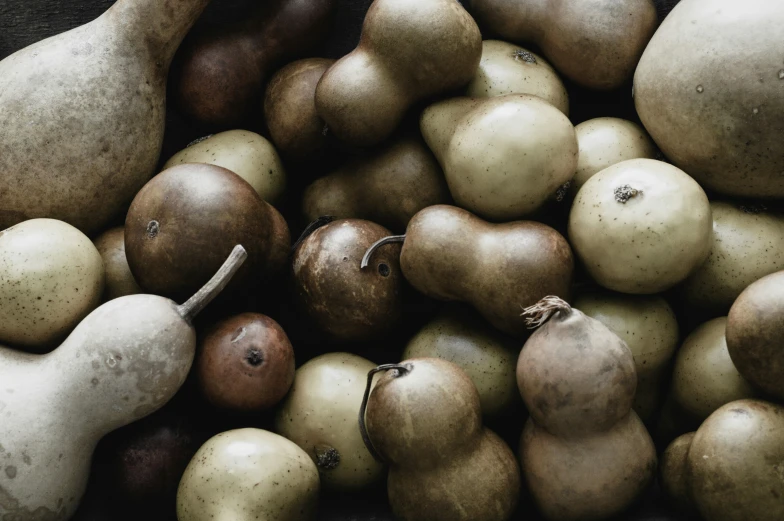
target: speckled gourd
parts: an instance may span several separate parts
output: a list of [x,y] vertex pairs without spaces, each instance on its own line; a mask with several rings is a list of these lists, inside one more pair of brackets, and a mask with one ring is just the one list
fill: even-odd
[[101,437],[113,430],[144,417],[163,406],[182,385],[193,361],[196,339],[191,320],[225,285],[245,258],[245,250],[238,246],[214,278],[190,299],[180,306],[166,298],[146,294],[125,296],[109,301],[88,315],[56,350],[46,355],[32,355],[0,347],[0,500],[0,519],[25,521],[32,520],[63,521],[70,518],[77,508],[86,486],[93,451]]
[[118,0],[109,10],[92,22],[24,48],[0,62],[0,204],[0,229],[38,216],[64,220],[87,233],[99,230],[129,202],[133,196],[155,172],[164,134],[166,81],[170,62],[180,42],[210,0]]

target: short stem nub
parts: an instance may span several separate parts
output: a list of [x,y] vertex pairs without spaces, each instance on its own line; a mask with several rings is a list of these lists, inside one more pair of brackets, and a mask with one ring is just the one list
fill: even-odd
[[523,309],[521,316],[526,316],[526,324],[530,329],[534,329],[540,326],[546,322],[556,313],[561,313],[565,316],[569,315],[572,310],[571,306],[564,300],[556,296],[550,296],[545,297],[534,305]]
[[404,376],[413,370],[413,365],[409,363],[403,364],[387,364],[381,365],[371,370],[368,374],[366,387],[359,413],[359,428],[362,439],[366,447],[372,456],[378,461],[383,462],[383,459],[374,446],[368,434],[365,422],[365,417],[366,409],[372,385],[373,377],[379,372],[390,370],[395,370],[397,374],[393,377],[400,377]]
[[247,257],[247,253],[243,246],[236,245],[227,259],[215,274],[200,290],[184,303],[177,308],[183,319],[189,322],[213,300],[226,286],[234,275],[240,268]]
[[398,235],[396,236],[391,236],[383,238],[377,241],[369,247],[362,259],[361,263],[360,268],[363,269],[367,267],[373,254],[377,249],[386,244],[393,243],[401,243],[405,241],[406,235]]

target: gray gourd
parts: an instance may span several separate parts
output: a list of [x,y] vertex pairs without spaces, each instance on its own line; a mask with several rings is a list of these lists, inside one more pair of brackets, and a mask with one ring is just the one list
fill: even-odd
[[160,155],[165,125],[165,94],[168,69],[177,46],[210,0],[118,0],[109,10],[92,22],[26,47],[0,62],[0,230],[37,216],[64,220],[88,234],[102,229],[153,175]]
[[86,486],[93,452],[99,440],[107,433],[150,414],[165,404],[183,384],[193,361],[197,340],[191,319],[222,290],[247,256],[245,249],[238,245],[216,275],[188,301],[181,305],[155,295],[129,295],[109,301],[88,315],[56,350],[46,355],[32,355],[0,347],[0,497],[0,519],[19,521],[39,520],[58,521],[69,519],[77,508]]

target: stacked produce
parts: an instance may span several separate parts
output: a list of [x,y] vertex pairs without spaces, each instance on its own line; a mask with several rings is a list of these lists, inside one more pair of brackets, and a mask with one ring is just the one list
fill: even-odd
[[[784,246],[782,112],[784,106],[783,7],[765,0],[683,0],[659,23],[653,0],[372,0],[365,14],[360,37],[341,53],[321,53],[326,36],[340,29],[341,3],[336,0],[269,0],[229,24],[193,28],[209,0],[119,0],[95,21],[20,50],[0,62],[0,521],[138,519],[190,521],[303,521],[328,520],[475,521],[643,519],[652,502],[666,520],[777,521],[784,519]],[[164,139],[167,103],[185,123],[186,135]]]

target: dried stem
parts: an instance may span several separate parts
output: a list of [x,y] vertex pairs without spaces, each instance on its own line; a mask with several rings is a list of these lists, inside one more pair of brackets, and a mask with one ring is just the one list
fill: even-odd
[[550,295],[545,297],[534,305],[524,309],[521,316],[526,316],[526,324],[529,329],[534,329],[540,326],[546,322],[556,313],[563,313],[565,316],[571,313],[572,309],[568,303],[559,297]]
[[372,369],[368,374],[366,387],[359,413],[359,427],[362,439],[366,447],[375,460],[383,463],[383,459],[375,448],[368,434],[365,422],[365,417],[366,409],[371,389],[373,377],[379,372],[390,370],[397,370],[395,377],[406,376],[413,368],[411,364],[384,364]]
[[234,275],[239,269],[247,257],[247,253],[243,246],[236,245],[230,255],[220,268],[210,280],[188,300],[183,304],[178,307],[179,313],[186,321],[191,322],[193,318],[209,304],[226,286]]
[[382,246],[386,244],[393,243],[397,243],[404,242],[406,235],[399,235],[395,236],[391,236],[383,238],[377,241],[369,247],[362,259],[360,266],[361,270],[367,267],[369,263],[370,259],[375,251]]

